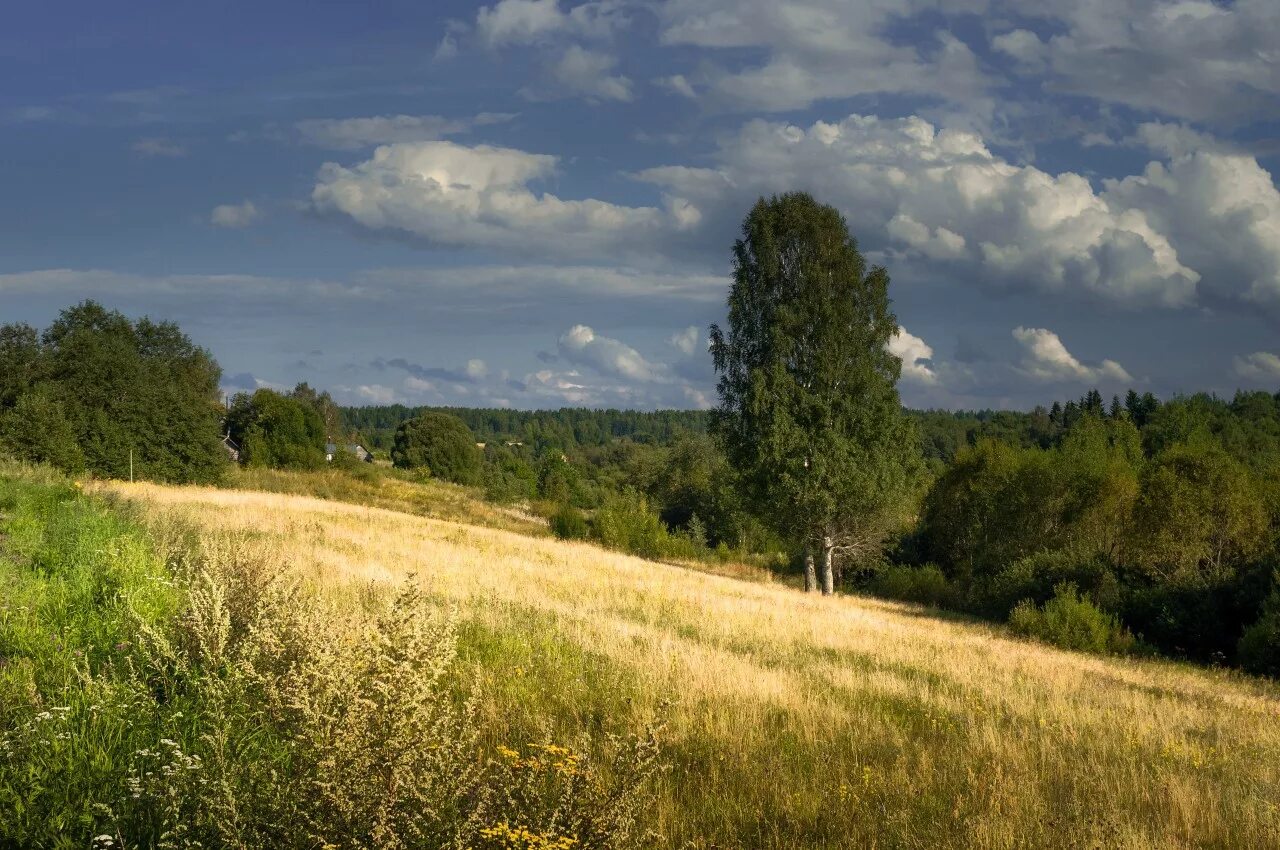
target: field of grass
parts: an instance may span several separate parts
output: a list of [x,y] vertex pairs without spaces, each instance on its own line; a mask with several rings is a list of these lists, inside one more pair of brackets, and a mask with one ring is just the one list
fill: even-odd
[[460,621],[424,599],[413,581],[384,586],[310,583],[278,559],[262,534],[202,535],[194,526],[146,517],[58,474],[0,460],[0,848],[386,848],[454,848],[458,850],[571,850],[582,847],[633,848],[644,836],[638,817],[657,764],[652,734],[600,740],[550,738],[551,728],[519,729],[479,707],[473,676],[458,661]]
[[608,764],[609,734],[636,733],[660,719],[667,763],[644,819],[669,847],[1239,847],[1280,847],[1280,689],[1235,673],[1146,660],[1118,660],[1072,654],[1010,638],[1000,629],[940,618],[926,610],[865,599],[809,597],[771,582],[735,580],[524,533],[518,518],[476,517],[492,507],[465,504],[465,492],[448,508],[433,506],[429,491],[394,491],[408,482],[321,492],[312,480],[240,481],[277,492],[109,484],[102,491],[133,507],[163,548],[194,528],[202,550],[226,552],[300,576],[309,597],[356,611],[370,594],[413,580],[423,589],[422,603],[456,613],[460,662],[479,679],[475,703],[489,747],[515,740],[582,741]]
[[478,490],[435,479],[416,480],[410,474],[382,467],[359,465],[352,470],[336,469],[314,472],[234,467],[228,472],[224,485],[233,489],[297,495],[371,506],[417,515],[509,530],[535,536],[549,534],[545,520],[512,507],[499,506],[481,500]]

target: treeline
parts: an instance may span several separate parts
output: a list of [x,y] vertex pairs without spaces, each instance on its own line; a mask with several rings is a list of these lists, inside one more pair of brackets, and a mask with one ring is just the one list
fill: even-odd
[[[399,425],[424,413],[445,413],[464,421],[478,442],[520,443],[537,451],[548,448],[568,449],[598,447],[622,440],[649,445],[667,446],[683,436],[708,433],[710,411],[684,410],[635,411],[611,409],[565,408],[553,410],[526,410],[392,405],[341,407],[341,430],[359,436],[369,448],[390,452]],[[1085,398],[1049,407],[1037,407],[1031,411],[987,410],[958,411],[905,409],[905,414],[915,425],[924,458],[937,470],[951,462],[959,451],[986,438],[1017,445],[1047,447],[1055,443],[1084,408]],[[1130,396],[1157,406],[1159,402],[1149,393],[1142,397],[1131,391]]]
[[604,445],[617,439],[627,439],[639,443],[667,444],[681,434],[706,432],[708,415],[705,411],[663,410],[650,412],[608,409],[566,408],[536,411],[451,407],[411,407],[398,405],[342,408],[342,416],[346,429],[362,436],[369,447],[389,451],[392,447],[396,430],[404,422],[426,413],[444,413],[462,420],[479,442],[520,442],[538,451],[550,447],[564,449]]

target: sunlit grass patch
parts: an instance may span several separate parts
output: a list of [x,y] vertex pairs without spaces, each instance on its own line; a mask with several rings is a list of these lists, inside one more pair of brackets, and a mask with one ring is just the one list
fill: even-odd
[[558,742],[641,729],[663,716],[672,769],[659,781],[657,801],[643,813],[670,847],[1023,846],[1275,846],[1280,839],[1280,699],[1275,686],[1234,673],[1156,661],[1089,657],[1015,639],[998,627],[928,616],[924,609],[867,599],[809,597],[768,582],[745,582],[617,554],[596,547],[354,505],[267,494],[122,485],[115,490],[145,508],[152,524],[196,524],[207,547],[239,540],[292,567],[318,595],[340,598],[413,579],[424,589],[423,605],[458,612],[460,660],[480,675],[480,711],[491,730],[504,723],[526,741],[549,728]]

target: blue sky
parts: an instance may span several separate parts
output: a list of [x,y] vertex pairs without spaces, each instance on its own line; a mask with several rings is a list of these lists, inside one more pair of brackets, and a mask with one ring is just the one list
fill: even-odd
[[501,0],[492,4],[414,3],[39,3],[7,9],[0,51],[0,320],[45,324],[63,307],[90,296],[132,314],[177,320],[222,363],[228,390],[311,382],[346,402],[546,406],[701,407],[715,401],[705,328],[722,317],[731,245],[742,216],[758,195],[801,188],[840,208],[866,254],[888,267],[900,322],[904,401],[918,407],[1026,407],[1099,387],[1103,392],[1280,389],[1280,5],[1271,0],[1184,2],[836,0]]

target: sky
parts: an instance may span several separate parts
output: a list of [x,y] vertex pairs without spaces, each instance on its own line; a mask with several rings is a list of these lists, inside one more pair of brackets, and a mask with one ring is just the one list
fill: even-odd
[[221,362],[227,392],[308,382],[345,403],[545,407],[702,408],[716,403],[706,328],[724,318],[733,244],[748,208],[759,196],[802,189],[839,208],[868,259],[887,268],[901,331],[890,346],[903,360],[902,397],[910,407],[1027,408],[1099,388],[1103,393],[1280,390],[1280,2],[1123,0],[648,0],[318,3],[314,2],[46,2],[9,5],[0,39],[0,321],[46,325],[63,308],[89,297],[132,315],[174,320]]

